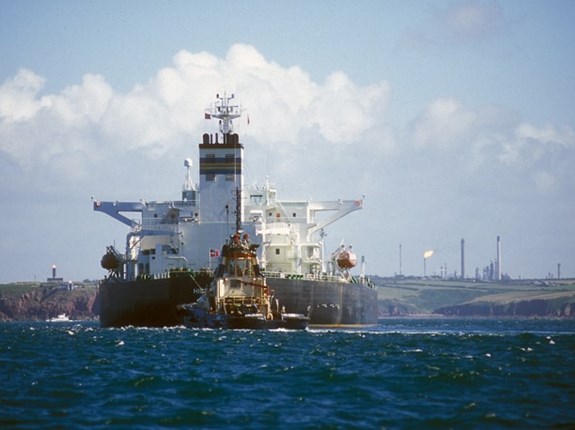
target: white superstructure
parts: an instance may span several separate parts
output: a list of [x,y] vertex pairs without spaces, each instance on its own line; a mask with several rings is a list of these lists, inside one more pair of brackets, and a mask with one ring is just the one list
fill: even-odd
[[[194,185],[192,179],[192,160],[184,160],[187,171],[181,200],[161,202],[108,202],[94,201],[94,210],[103,212],[122,222],[130,227],[121,272],[123,278],[131,280],[141,277],[164,277],[170,270],[184,268],[196,271],[214,266],[221,244],[236,231],[236,212],[240,212],[241,226],[253,243],[259,243],[258,255],[262,268],[267,272],[313,276],[330,271],[325,263],[322,239],[325,227],[350,213],[362,208],[363,200],[313,201],[282,201],[278,199],[277,190],[267,183],[260,187],[245,187],[243,169],[244,149],[233,129],[233,120],[242,116],[240,107],[231,103],[235,96],[218,96],[216,103],[205,112],[206,119],[219,119],[220,132],[213,135],[205,133],[199,147],[199,185]],[[126,216],[126,212],[136,214],[136,219]],[[330,212],[321,217],[321,212]]]

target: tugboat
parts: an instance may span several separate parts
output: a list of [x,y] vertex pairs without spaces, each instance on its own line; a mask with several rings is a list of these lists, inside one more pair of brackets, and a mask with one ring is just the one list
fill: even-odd
[[239,217],[240,209],[238,205],[236,212],[238,218],[236,222],[236,232],[221,249],[219,263],[214,275],[214,279],[206,290],[195,303],[177,305],[177,312],[182,316],[184,325],[189,328],[263,329],[307,329],[309,318],[303,314],[297,313],[287,313],[268,286],[258,263],[256,250],[260,245],[250,243],[248,234],[241,231]]

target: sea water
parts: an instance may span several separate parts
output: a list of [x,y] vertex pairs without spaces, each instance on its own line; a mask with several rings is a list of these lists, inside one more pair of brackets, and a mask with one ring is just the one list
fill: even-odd
[[245,428],[364,429],[575,428],[575,320],[414,319],[385,319],[372,328],[294,331],[191,330],[182,327],[158,329],[133,328],[103,329],[96,323],[0,323],[0,428],[117,428],[144,429],[167,428]]

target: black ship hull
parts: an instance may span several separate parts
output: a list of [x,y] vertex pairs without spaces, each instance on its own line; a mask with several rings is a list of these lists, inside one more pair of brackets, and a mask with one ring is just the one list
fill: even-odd
[[288,311],[309,315],[311,326],[361,326],[377,324],[377,291],[364,284],[360,284],[332,281],[324,281],[300,279],[274,278],[267,278],[267,285],[273,290],[273,294]]
[[131,281],[108,279],[100,283],[99,290],[100,312],[100,327],[122,327],[126,326],[149,327],[167,327],[181,325],[182,321],[176,312],[176,306],[183,303],[191,303],[198,299],[209,282],[209,279],[205,280],[195,278],[190,275],[158,279],[142,279]]
[[[104,280],[99,287],[100,313],[100,326],[107,327],[140,326],[138,327],[161,327],[182,325],[183,321],[176,311],[177,306],[184,303],[192,303],[199,298],[209,281],[205,279],[197,279],[190,275],[160,279],[152,279],[129,281]],[[289,312],[305,314],[309,316],[309,325],[332,327],[373,325],[377,323],[377,291],[367,285],[342,282],[279,278],[268,278],[267,283],[274,295]]]

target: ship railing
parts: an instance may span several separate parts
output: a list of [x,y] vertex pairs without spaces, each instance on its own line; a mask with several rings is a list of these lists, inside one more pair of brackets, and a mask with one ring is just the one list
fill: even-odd
[[350,283],[357,284],[362,284],[367,286],[371,288],[372,289],[377,289],[377,285],[372,282],[371,279],[365,276],[361,276],[357,277],[355,276],[351,276],[350,279]]
[[264,271],[263,273],[264,277],[269,278],[280,278],[297,280],[323,281],[349,283],[346,279],[341,276],[331,275],[320,273],[299,274],[297,273],[287,273],[276,271]]
[[166,234],[172,233],[177,231],[178,225],[175,223],[166,222],[165,220],[157,219],[147,219],[138,223],[132,227],[132,233],[139,233],[143,231],[150,233],[151,232],[162,232]]
[[178,277],[194,277],[199,273],[184,267],[180,268],[172,268],[163,272],[152,273],[148,274],[140,274],[136,276],[136,280],[151,280],[168,279]]
[[283,222],[271,222],[264,225],[256,224],[255,231],[256,235],[269,234],[289,235],[292,231],[290,224]]

